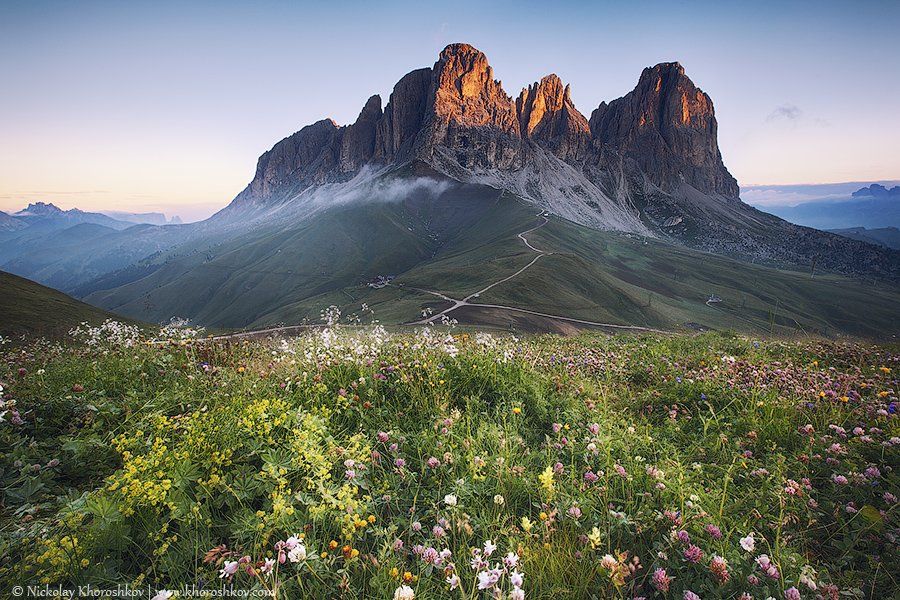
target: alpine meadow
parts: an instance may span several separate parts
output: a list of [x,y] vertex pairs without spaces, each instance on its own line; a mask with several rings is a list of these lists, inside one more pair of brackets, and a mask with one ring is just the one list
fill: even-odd
[[0,598],[209,598],[461,600],[900,600],[900,168],[899,82],[890,78],[900,7],[883,2],[673,3],[434,3],[190,2],[66,3],[0,1],[0,74],[0,310]]

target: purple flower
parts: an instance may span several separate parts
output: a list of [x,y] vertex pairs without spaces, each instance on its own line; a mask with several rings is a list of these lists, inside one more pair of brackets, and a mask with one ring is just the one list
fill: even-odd
[[651,583],[655,589],[663,593],[668,592],[670,584],[673,578],[668,576],[665,569],[661,568],[657,568],[654,572],[651,578]]
[[704,529],[714,540],[719,540],[723,537],[720,528],[713,524],[707,524]]
[[685,559],[694,564],[699,563],[702,558],[703,554],[702,550],[698,546],[691,544],[684,551],[684,555]]

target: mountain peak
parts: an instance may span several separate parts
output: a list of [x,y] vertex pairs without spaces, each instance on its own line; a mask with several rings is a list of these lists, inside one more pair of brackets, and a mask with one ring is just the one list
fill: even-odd
[[602,103],[591,115],[590,126],[593,137],[603,145],[635,161],[657,186],[670,190],[678,187],[682,181],[705,193],[714,193],[733,198],[739,197],[738,184],[724,166],[717,142],[717,127],[712,100],[690,80],[679,62],[665,62],[644,69],[634,90],[623,97],[606,104]]
[[590,141],[590,131],[588,121],[574,106],[571,99],[570,88],[555,74],[549,74],[539,81],[522,90],[516,102],[522,136],[533,140],[542,146],[546,147],[563,160],[574,159],[580,156]]
[[39,201],[40,202],[29,203],[26,208],[16,214],[41,215],[51,215],[65,212],[54,204],[52,203],[47,203]]

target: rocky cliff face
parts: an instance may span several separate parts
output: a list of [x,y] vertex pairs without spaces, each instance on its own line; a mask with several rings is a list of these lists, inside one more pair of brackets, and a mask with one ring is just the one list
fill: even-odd
[[[467,44],[453,44],[444,48],[433,67],[412,71],[397,82],[383,111],[380,96],[369,98],[353,125],[340,127],[328,118],[306,127],[282,141],[260,157],[254,179],[222,214],[240,217],[241,210],[291,203],[305,190],[328,183],[359,182],[359,177],[418,161],[453,179],[505,189],[565,218],[594,228],[620,230],[666,238],[711,251],[775,262],[784,257],[794,264],[812,263],[850,273],[857,262],[817,251],[817,232],[803,230],[740,202],[738,185],[724,165],[717,143],[717,125],[712,100],[689,79],[680,63],[663,63],[644,69],[633,91],[594,110],[589,121],[573,106],[569,86],[552,74],[522,90],[515,100],[506,94],[483,53]],[[822,248],[845,244],[833,236],[819,241]]]
[[663,63],[643,70],[636,88],[624,97],[599,106],[592,114],[590,124],[591,134],[600,146],[634,162],[655,184],[667,191],[675,190],[683,181],[700,191],[736,198],[740,192],[737,183],[724,166],[717,142],[717,124],[711,99],[693,84],[679,63]]
[[574,106],[571,99],[569,86],[562,83],[558,76],[552,74],[545,77],[538,82],[522,90],[516,104],[522,135],[542,146],[561,159],[567,161],[577,161],[584,158],[592,140],[588,121]]

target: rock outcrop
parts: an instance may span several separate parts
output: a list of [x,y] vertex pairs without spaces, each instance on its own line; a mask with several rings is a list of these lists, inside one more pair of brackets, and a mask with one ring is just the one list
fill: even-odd
[[667,191],[676,190],[682,181],[703,192],[719,194],[734,199],[739,195],[738,184],[724,166],[717,142],[717,127],[712,100],[685,75],[684,68],[676,62],[660,64],[644,70],[635,89],[622,98],[601,105],[591,114],[590,125],[592,136],[601,147],[610,150],[631,161],[657,185]]
[[550,151],[562,160],[569,161],[576,161],[584,158],[591,141],[590,129],[588,122],[572,103],[569,86],[562,83],[558,76],[552,74],[545,77],[538,82],[522,90],[516,104],[522,135]]

